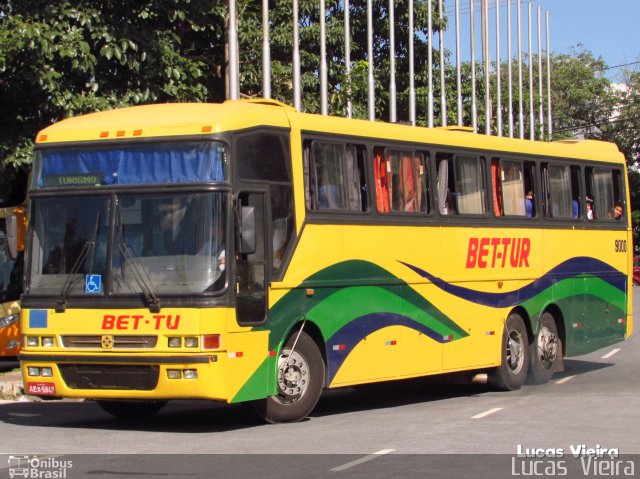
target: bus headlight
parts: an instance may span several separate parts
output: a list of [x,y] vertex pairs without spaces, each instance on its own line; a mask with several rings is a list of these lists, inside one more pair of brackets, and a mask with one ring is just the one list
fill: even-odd
[[184,339],[184,343],[185,347],[190,348],[197,348],[198,346],[198,338],[196,337],[185,337]]
[[35,347],[39,346],[39,337],[35,336],[27,336],[26,339],[26,345]]
[[54,345],[54,338],[52,337],[42,337],[42,346],[45,347],[53,347]]
[[20,314],[18,313],[19,314],[10,315],[4,318],[0,318],[0,328],[8,326],[20,320]]

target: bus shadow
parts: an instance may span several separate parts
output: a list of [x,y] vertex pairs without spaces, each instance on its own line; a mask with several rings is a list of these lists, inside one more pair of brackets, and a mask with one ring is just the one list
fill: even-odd
[[[158,432],[211,433],[266,426],[248,404],[228,404],[202,400],[180,400],[170,401],[167,406],[154,416],[136,420],[125,420],[110,416],[93,401],[64,400],[60,401],[22,402],[5,403],[0,408],[0,422],[29,427],[45,427],[93,429],[97,430]],[[390,381],[326,391],[308,420],[341,414],[429,403],[456,398],[484,396],[494,394],[502,394],[486,384],[470,382],[472,375],[467,373],[434,376],[396,381]],[[544,394],[546,388],[562,378],[595,372],[610,367],[614,364],[571,359],[566,359],[564,371],[555,374],[551,383],[540,386],[526,386],[511,394]]]

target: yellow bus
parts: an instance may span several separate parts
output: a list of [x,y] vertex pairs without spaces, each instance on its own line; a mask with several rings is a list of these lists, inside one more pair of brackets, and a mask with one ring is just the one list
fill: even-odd
[[301,420],[312,412],[323,389],[460,371],[485,372],[496,389],[514,390],[525,382],[546,383],[565,355],[579,355],[622,341],[632,333],[631,282],[632,250],[625,161],[615,145],[592,141],[547,143],[485,136],[446,128],[429,129],[300,113],[273,100],[243,100],[214,104],[172,104],[141,106],[86,115],[53,124],[38,134],[30,194],[31,209],[22,322],[24,345],[20,358],[26,391],[32,395],[95,399],[108,413],[126,418],[155,413],[170,399],[197,398],[232,403],[250,401],[268,422]]
[[27,176],[26,171],[20,171],[15,176],[14,180],[4,185],[0,200],[0,359],[16,360],[20,349],[21,336],[19,327],[20,313],[20,296],[22,291],[24,251],[25,247],[27,207],[24,200],[26,192]]

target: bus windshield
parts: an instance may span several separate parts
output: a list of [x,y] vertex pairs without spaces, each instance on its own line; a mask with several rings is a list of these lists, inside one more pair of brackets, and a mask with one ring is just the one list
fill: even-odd
[[[35,214],[29,292],[33,294],[66,295],[106,294],[111,295],[138,295],[149,290],[153,293],[177,295],[220,291],[224,286],[226,194],[218,192],[179,192],[160,194],[130,192],[105,196],[71,196],[35,199],[33,210]],[[109,223],[110,212],[115,207],[113,225]],[[113,242],[109,244],[110,230],[113,230]],[[111,283],[104,284],[108,277]]]

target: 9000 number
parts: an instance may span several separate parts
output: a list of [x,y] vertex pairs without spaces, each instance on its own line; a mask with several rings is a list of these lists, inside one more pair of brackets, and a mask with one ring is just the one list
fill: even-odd
[[627,250],[627,241],[625,240],[615,240],[615,252],[626,252]]

